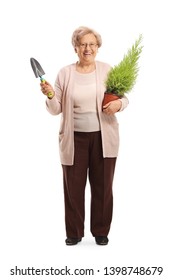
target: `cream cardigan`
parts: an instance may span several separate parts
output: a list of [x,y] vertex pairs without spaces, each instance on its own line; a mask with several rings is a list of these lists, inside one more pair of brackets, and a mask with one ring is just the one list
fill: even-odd
[[[76,68],[76,64],[71,64],[61,69],[58,74],[55,83],[55,96],[52,100],[47,98],[46,103],[46,107],[49,113],[53,115],[57,115],[61,113],[61,121],[59,135],[59,144],[60,160],[63,165],[73,165],[74,155],[74,129],[73,106],[74,82],[74,75]],[[96,60],[96,80],[97,102],[97,106],[98,112],[101,128],[102,141],[103,153],[103,157],[118,157],[119,141],[119,132],[117,119],[115,115],[109,116],[102,112],[102,102],[104,95],[105,90],[105,86],[104,82],[106,78],[107,74],[111,67],[111,66],[105,63]],[[122,105],[120,111],[122,111],[128,104],[128,100],[126,96],[121,99]]]

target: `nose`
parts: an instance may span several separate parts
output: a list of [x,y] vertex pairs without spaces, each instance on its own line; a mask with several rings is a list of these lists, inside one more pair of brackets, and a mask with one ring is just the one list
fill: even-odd
[[89,43],[86,43],[85,45],[85,49],[91,49],[91,47]]

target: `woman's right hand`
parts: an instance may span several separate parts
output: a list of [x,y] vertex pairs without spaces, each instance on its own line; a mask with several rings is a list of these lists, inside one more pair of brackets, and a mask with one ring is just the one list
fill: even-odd
[[54,97],[55,93],[53,88],[50,83],[49,84],[46,80],[45,82],[41,82],[40,84],[41,90],[43,94],[50,98],[49,96],[51,92],[51,99]]

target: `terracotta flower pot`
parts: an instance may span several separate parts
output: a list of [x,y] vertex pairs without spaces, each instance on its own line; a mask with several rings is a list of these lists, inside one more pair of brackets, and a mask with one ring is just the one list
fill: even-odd
[[118,99],[121,98],[115,93],[110,92],[109,94],[109,92],[105,92],[104,94],[103,103],[102,101],[102,106],[106,105],[107,103]]

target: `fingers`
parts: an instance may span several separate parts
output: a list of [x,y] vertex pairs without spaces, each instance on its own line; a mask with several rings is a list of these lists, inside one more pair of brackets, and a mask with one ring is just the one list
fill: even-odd
[[110,115],[114,114],[111,110],[107,109],[104,109],[103,112],[108,115]]
[[110,102],[109,102],[103,106],[103,109],[106,109],[108,107],[110,107],[108,106],[112,103]]
[[114,114],[113,113],[110,106],[107,106],[107,103],[104,107],[103,105],[103,112],[107,114],[108,115]]
[[104,106],[103,107],[103,112],[109,115],[117,113],[120,109],[121,107],[121,101],[119,100],[114,100],[116,101],[112,101],[108,103]]
[[108,115],[114,114],[113,110],[112,112],[112,108],[111,103],[113,102],[109,102],[103,106],[103,112],[107,114]]
[[48,95],[48,93],[53,92],[54,92],[53,88],[46,80],[43,84],[43,82],[40,83],[41,90],[44,95]]

